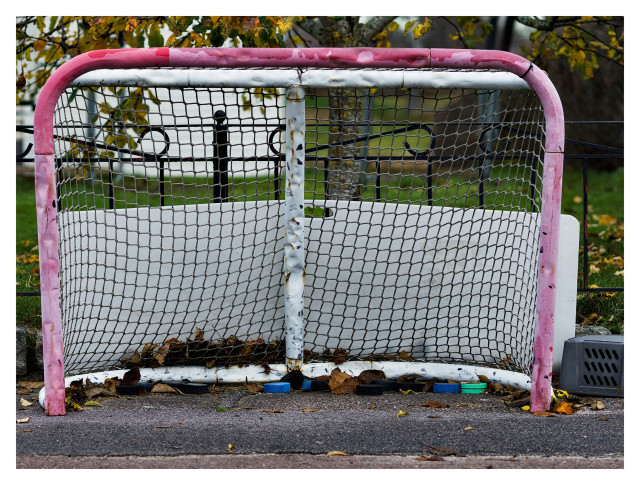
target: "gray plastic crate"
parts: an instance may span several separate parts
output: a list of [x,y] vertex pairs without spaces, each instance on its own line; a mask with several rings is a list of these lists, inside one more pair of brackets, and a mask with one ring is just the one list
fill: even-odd
[[559,388],[575,394],[616,397],[623,397],[623,369],[624,335],[588,335],[570,339],[565,341],[559,384]]

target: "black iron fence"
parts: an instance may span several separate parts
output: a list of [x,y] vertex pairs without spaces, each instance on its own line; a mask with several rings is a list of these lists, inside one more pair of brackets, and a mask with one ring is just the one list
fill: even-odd
[[[582,252],[581,263],[583,272],[578,291],[587,293],[606,292],[624,292],[624,287],[590,287],[589,282],[589,233],[588,228],[589,206],[588,202],[589,168],[598,168],[598,163],[624,159],[624,150],[616,147],[566,138],[565,143],[565,162],[576,161],[582,165]],[[213,203],[219,203],[228,200],[228,185],[229,163],[238,160],[247,161],[246,157],[235,159],[229,156],[230,151],[228,131],[233,125],[225,124],[226,114],[218,110],[210,127],[215,133],[214,155],[205,160],[213,162]],[[165,143],[164,149],[157,153],[147,153],[137,150],[128,150],[95,142],[81,141],[87,148],[113,150],[130,157],[120,158],[119,162],[153,161],[158,164],[160,204],[165,206],[165,169],[171,161],[205,161],[194,158],[186,160],[183,156],[175,158],[168,155],[170,142],[165,130],[168,127],[150,126],[139,134],[139,141],[151,133],[157,133],[164,137]],[[285,157],[273,139],[285,129],[284,125],[273,124],[267,141],[271,155],[252,157],[250,161],[268,161],[273,163],[275,196],[279,199],[279,168]],[[432,161],[443,161],[441,157],[434,157],[429,154],[430,150],[415,150],[405,142],[405,149],[418,160],[427,162],[427,204],[433,205]],[[613,127],[612,144],[620,138],[624,128],[624,121],[566,121],[567,128],[585,125],[592,128]],[[399,133],[430,129],[421,124],[410,123],[390,131],[381,129],[379,134],[370,134],[361,138],[350,139],[343,142],[351,144]],[[18,166],[33,162],[32,143],[17,142],[16,161]],[[329,145],[319,145],[306,150],[308,161],[324,163],[325,172],[328,170],[328,157],[319,156],[318,152],[328,149]],[[380,201],[381,175],[379,157],[361,156],[362,161],[375,162],[375,198]],[[484,160],[501,154],[496,153],[479,157],[479,205],[483,207]],[[113,160],[109,160],[109,207],[114,208],[113,179]],[[534,193],[537,174],[536,163],[531,164],[531,192],[532,210],[536,210]],[[33,136],[33,125],[16,125],[16,132]],[[39,296],[40,292],[17,292],[15,296]],[[484,129],[479,141],[482,146],[483,135],[497,126],[491,125]],[[100,162],[105,160],[88,158],[86,162]],[[392,161],[397,157],[385,157],[385,161]],[[57,159],[56,163],[61,166],[63,159]],[[328,178],[325,173],[325,184]]]

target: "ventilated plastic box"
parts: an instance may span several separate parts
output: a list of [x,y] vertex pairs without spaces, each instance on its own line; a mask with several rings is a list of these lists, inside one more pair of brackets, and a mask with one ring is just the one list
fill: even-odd
[[559,388],[574,394],[615,397],[623,397],[623,375],[624,335],[588,335],[565,340],[559,385]]

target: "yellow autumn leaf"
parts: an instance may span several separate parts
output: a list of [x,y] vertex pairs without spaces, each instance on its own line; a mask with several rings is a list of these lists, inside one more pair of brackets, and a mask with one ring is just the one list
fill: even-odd
[[16,421],[18,424],[22,424],[27,423],[30,419],[30,417],[25,417],[27,418],[21,418],[16,420]]
[[409,31],[418,21],[419,20],[413,20],[405,23],[404,34],[406,35]]
[[574,414],[573,413],[573,408],[571,404],[571,403],[566,402],[562,402],[554,406],[553,410],[559,414],[570,415]]
[[618,222],[617,219],[614,218],[607,214],[600,216],[598,220],[598,225],[605,225],[614,224]]
[[235,449],[235,445],[231,444],[228,444],[227,450],[225,451],[230,452],[231,452]]
[[401,393],[406,395],[412,393],[416,394],[414,393],[416,392],[410,389],[406,390],[407,391],[400,389],[400,391]]
[[401,410],[397,413],[397,418],[401,418],[400,417],[408,415],[409,414],[405,411]]
[[327,453],[326,456],[348,456],[348,453],[347,453],[340,451],[331,451]]
[[579,196],[576,196],[573,198],[573,202],[576,203],[580,203],[584,200]]
[[528,405],[524,405],[526,406],[522,406],[521,409],[525,411],[529,411],[530,410],[530,406]]
[[92,406],[103,407],[103,405],[96,401],[91,400],[84,403],[84,406]]
[[20,401],[20,405],[24,407],[28,407],[33,405],[34,404],[30,402],[23,398],[21,398]]
[[598,273],[600,272],[600,268],[598,268],[595,264],[591,264],[589,267],[590,274],[591,273]]
[[420,24],[418,25],[413,28],[414,38],[416,40],[425,35],[431,26],[430,22],[428,20],[424,22],[426,23]]
[[473,427],[469,426],[466,427],[462,430],[465,431],[469,431],[474,429]]

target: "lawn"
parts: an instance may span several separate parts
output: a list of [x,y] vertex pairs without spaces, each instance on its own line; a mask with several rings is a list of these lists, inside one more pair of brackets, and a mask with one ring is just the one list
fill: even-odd
[[[589,274],[588,285],[602,287],[622,287],[624,283],[624,257],[623,168],[613,172],[590,171],[588,236]],[[16,238],[16,291],[31,292],[39,290],[39,276],[34,187],[33,177],[16,176],[16,213],[17,217]],[[580,293],[578,297],[578,323],[603,324],[615,332],[623,331],[623,293],[603,292],[595,294]],[[505,201],[500,195],[514,190],[527,195],[527,176],[516,167],[496,167],[492,177],[501,181],[488,184],[493,194],[484,200],[488,207],[495,206],[524,207],[527,203],[527,196],[517,197]],[[433,200],[436,205],[472,207],[478,204],[477,185],[454,180],[449,175],[443,183],[434,176]],[[426,176],[388,175],[384,181],[389,187],[380,194],[384,199],[400,202],[427,203]],[[212,195],[211,187],[199,180],[174,179],[165,182],[165,204],[188,204],[210,202]],[[113,203],[115,208],[132,207],[138,205],[160,205],[159,183],[150,181],[145,188],[150,194],[142,196],[131,188],[141,184],[130,177],[125,177],[114,186]],[[70,183],[62,192],[64,202],[78,209],[109,207],[109,192],[106,183],[95,182],[91,191],[77,191]],[[582,170],[574,168],[565,168],[562,204],[563,212],[582,220]],[[274,199],[275,195],[273,180],[263,178],[231,184],[229,196],[237,201]],[[40,305],[38,297],[17,297],[17,323],[25,325],[34,332],[40,325]],[[307,168],[306,198],[324,199],[324,171],[316,168]],[[365,200],[375,200],[374,180],[369,177],[367,189],[362,193]],[[583,284],[582,259],[580,264],[579,287]]]

